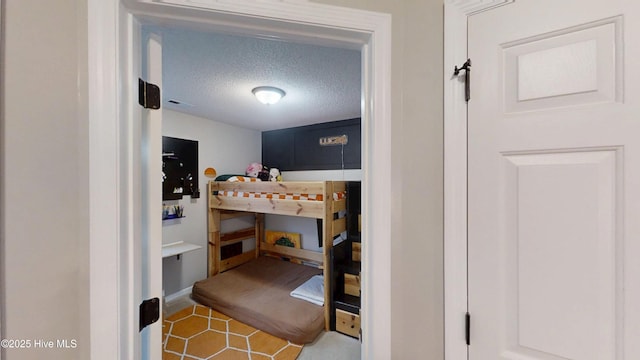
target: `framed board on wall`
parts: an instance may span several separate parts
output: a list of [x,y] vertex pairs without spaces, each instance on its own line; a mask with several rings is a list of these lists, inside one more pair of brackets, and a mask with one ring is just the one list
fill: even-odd
[[199,198],[198,179],[198,142],[193,140],[189,140],[171,137],[163,136],[162,149],[163,173],[162,177],[163,185],[163,200],[176,200],[181,199],[185,195],[189,195],[193,198]]

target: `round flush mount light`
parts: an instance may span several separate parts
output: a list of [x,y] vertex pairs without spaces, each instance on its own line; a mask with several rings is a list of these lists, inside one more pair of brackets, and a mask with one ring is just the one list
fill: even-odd
[[281,98],[285,96],[286,93],[281,89],[275,87],[267,86],[261,86],[253,89],[252,92],[260,102],[264,104],[271,105],[277,103]]

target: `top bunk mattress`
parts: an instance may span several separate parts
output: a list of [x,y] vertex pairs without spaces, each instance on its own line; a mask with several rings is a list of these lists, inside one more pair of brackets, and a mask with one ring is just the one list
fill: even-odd
[[311,343],[324,328],[324,307],[290,296],[291,292],[313,276],[321,273],[320,269],[263,256],[236,268],[195,283],[193,287],[192,296],[195,300],[246,324],[297,344]]

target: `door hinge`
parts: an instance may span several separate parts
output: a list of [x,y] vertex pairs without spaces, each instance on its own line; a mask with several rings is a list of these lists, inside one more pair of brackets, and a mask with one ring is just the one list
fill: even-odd
[[145,108],[150,109],[159,109],[161,103],[160,88],[156,85],[146,82],[139,78],[139,104]]
[[454,76],[458,76],[460,73],[460,71],[465,70],[465,100],[467,103],[470,99],[470,77],[471,65],[471,61],[469,58],[459,69],[457,65],[454,68]]
[[154,323],[159,320],[160,314],[160,301],[158,297],[146,300],[145,300],[140,304],[139,309],[139,331],[141,331],[147,326]]
[[471,321],[470,314],[468,311],[465,315],[465,340],[467,345],[470,345],[470,325]]

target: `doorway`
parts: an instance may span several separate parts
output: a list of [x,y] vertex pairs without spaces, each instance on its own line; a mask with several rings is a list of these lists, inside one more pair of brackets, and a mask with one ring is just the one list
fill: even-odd
[[[331,135],[348,130],[349,147],[323,147],[323,162],[331,161],[333,169],[303,171],[294,169],[320,165],[300,160],[304,153],[297,152],[294,165],[265,155],[271,148],[262,147],[264,166],[283,168],[283,181],[310,181],[329,180],[362,181],[362,168],[350,161],[345,169],[340,168],[341,158],[352,159],[357,145],[357,163],[360,163],[361,73],[361,51],[357,49],[319,46],[287,41],[281,38],[262,38],[167,25],[142,24],[142,44],[150,33],[158,35],[162,44],[162,83],[163,187],[169,183],[169,189],[163,189],[163,206],[170,209],[177,206],[184,210],[181,218],[168,217],[162,221],[162,236],[163,252],[178,245],[200,248],[175,255],[163,254],[162,285],[164,301],[163,314],[170,317],[174,312],[193,305],[189,297],[193,283],[207,278],[207,233],[208,179],[201,171],[208,167],[215,168],[219,175],[244,173],[246,165],[260,160],[260,136],[297,132],[308,134],[304,143],[309,152],[317,151],[317,140],[313,141],[311,135],[321,131]],[[267,231],[279,230],[300,234],[302,249],[323,253],[323,249],[318,244],[318,225],[315,219],[297,217],[266,215],[264,223]],[[305,345],[301,356],[342,347],[345,354],[359,353],[359,343],[356,339],[334,333],[326,335],[322,333],[314,343]],[[281,86],[287,93],[278,104],[266,106],[256,101],[250,89],[259,85]],[[202,190],[199,199],[184,193],[171,194],[176,175],[190,173],[200,175],[198,187]],[[224,221],[222,232],[227,233],[254,227],[250,219],[244,217]],[[224,250],[236,249],[238,254],[255,249],[255,240],[249,239],[223,248],[222,260],[234,253],[224,254]],[[339,300],[356,308],[344,306],[358,316],[359,296],[347,299],[342,294]],[[179,150],[191,143],[196,149],[191,157]],[[176,173],[170,166],[183,166],[184,171]],[[325,305],[330,309],[334,307],[333,300]],[[143,65],[148,63],[142,51]],[[195,169],[187,163],[195,163]]]
[[[321,43],[342,42],[361,45],[363,54],[363,167],[367,170],[364,177],[364,198],[363,211],[369,221],[363,224],[363,235],[375,241],[376,247],[363,247],[364,271],[370,275],[363,283],[363,357],[373,354],[390,354],[389,326],[372,327],[373,323],[386,324],[390,323],[390,260],[389,256],[390,220],[390,175],[384,171],[390,165],[390,91],[388,86],[390,77],[390,16],[343,9],[338,12],[331,6],[302,3],[280,3],[248,2],[241,4],[211,4],[180,6],[169,3],[126,2],[127,9],[120,7],[118,0],[89,3],[89,10],[90,18],[90,80],[90,113],[96,121],[96,128],[91,130],[91,161],[104,165],[99,169],[91,169],[92,179],[104,179],[100,185],[101,194],[91,199],[92,203],[102,200],[102,207],[91,214],[93,226],[91,243],[101,244],[91,251],[92,284],[96,284],[91,294],[92,309],[101,309],[101,313],[120,313],[119,320],[107,319],[96,310],[92,311],[92,353],[103,355],[115,352],[112,348],[100,344],[121,342],[114,359],[135,352],[135,335],[126,324],[135,323],[135,310],[118,310],[120,299],[132,297],[129,285],[119,284],[117,276],[108,273],[106,263],[121,263],[118,249],[129,247],[132,239],[119,232],[130,220],[113,216],[120,203],[118,199],[129,196],[108,174],[118,174],[122,165],[113,159],[112,153],[121,154],[119,147],[118,123],[126,124],[128,110],[120,107],[130,102],[125,95],[117,91],[122,80],[129,94],[135,93],[126,77],[128,67],[126,59],[120,64],[116,55],[131,46],[131,25],[135,16],[182,19],[220,29],[230,27],[247,32],[278,32],[299,40],[306,39]],[[127,284],[136,272],[135,264],[119,275]],[[112,296],[101,298],[97,294],[104,293],[97,285],[110,289],[107,293],[116,294],[115,305]],[[372,260],[378,265],[374,268],[367,266]],[[112,238],[122,239],[113,245]],[[377,166],[370,166],[375,158]]]

